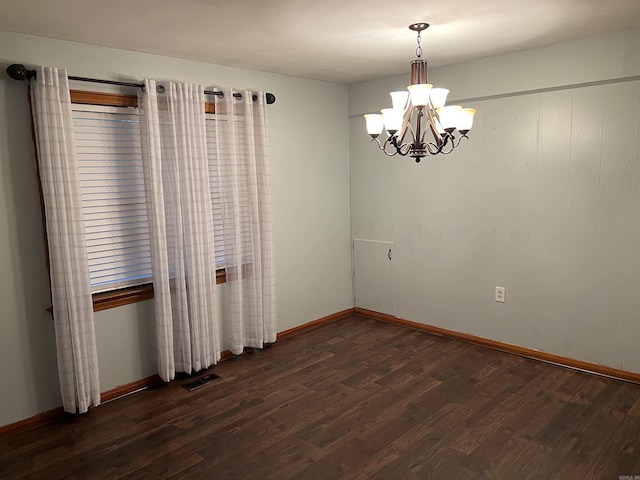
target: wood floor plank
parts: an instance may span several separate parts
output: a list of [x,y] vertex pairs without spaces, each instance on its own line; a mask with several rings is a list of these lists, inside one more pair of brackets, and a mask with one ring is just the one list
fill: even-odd
[[607,473],[613,471],[618,471],[622,475],[628,475],[632,472],[638,472],[634,468],[637,459],[640,459],[640,430],[632,417],[626,416],[621,423],[617,424],[611,437],[601,447],[597,458],[594,462],[589,472],[588,477],[593,478],[605,478]]
[[266,349],[234,357],[208,370],[222,378],[190,393],[181,386],[189,377],[105,404],[85,415],[65,417],[62,421],[0,438],[0,478],[5,479],[219,479],[230,478],[253,479],[452,479],[617,479],[619,475],[640,475],[640,386],[599,377],[362,317],[353,316],[286,339]]

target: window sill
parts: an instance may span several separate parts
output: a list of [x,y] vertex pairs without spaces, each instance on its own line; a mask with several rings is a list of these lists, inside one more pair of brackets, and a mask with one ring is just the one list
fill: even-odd
[[[152,283],[131,287],[105,292],[96,293],[92,295],[94,312],[100,311],[125,305],[139,302],[154,298],[154,292]],[[226,273],[225,269],[220,269],[216,271],[216,284],[226,283]],[[52,312],[52,307],[48,307],[47,311]]]
[[148,284],[111,291],[97,293],[92,295],[94,312],[100,311],[146,300],[154,298],[154,294],[153,285],[150,283]]

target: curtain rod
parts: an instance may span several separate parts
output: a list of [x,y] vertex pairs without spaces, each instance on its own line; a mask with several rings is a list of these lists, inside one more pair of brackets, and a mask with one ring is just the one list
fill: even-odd
[[[23,64],[11,64],[6,68],[6,72],[10,78],[21,81],[34,79],[37,73],[36,70],[27,69]],[[140,83],[135,83],[115,81],[75,76],[68,76],[69,80],[113,85],[140,88],[144,88],[144,84]],[[275,103],[276,99],[275,95],[271,93],[266,93],[265,95],[267,104],[271,104]],[[223,96],[223,92],[219,91],[204,90],[204,94],[213,95],[221,97]],[[241,94],[235,93],[232,95],[236,98],[241,98]],[[254,101],[258,98],[254,93],[253,99]]]

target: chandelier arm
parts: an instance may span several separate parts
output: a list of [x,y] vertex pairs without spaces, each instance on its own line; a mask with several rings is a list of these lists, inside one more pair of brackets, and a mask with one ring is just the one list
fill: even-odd
[[424,115],[423,108],[419,108],[417,113],[416,120],[416,128],[414,132],[413,139],[413,147],[416,149],[421,149],[422,147],[424,134],[420,132],[422,132],[422,119]]
[[402,127],[398,135],[398,138],[400,143],[404,142],[405,137],[408,131],[410,130],[413,137],[415,138],[415,134],[411,125],[411,119],[412,115],[413,107],[409,100],[406,110],[404,114]]
[[[407,156],[410,153],[412,145],[411,143],[405,143],[407,144],[403,144],[398,147],[397,148],[399,154],[403,156]],[[401,149],[405,148],[404,149],[404,150]]]
[[416,137],[416,132],[411,123],[412,122],[407,122],[407,130],[410,131],[412,139],[411,143],[415,143]]
[[458,143],[456,143],[454,134],[452,133],[447,133],[446,139],[451,141],[450,143],[450,147],[447,152],[444,149],[448,142],[446,140],[440,152],[441,153],[447,155],[453,151],[457,146],[459,144],[459,140],[458,139]]
[[436,150],[432,155],[443,153],[443,149],[448,145],[451,135],[450,133],[446,133],[445,135],[440,137],[439,139],[440,141],[436,144],[432,144],[436,149]]
[[395,155],[396,154],[400,154],[401,156],[405,156],[410,152],[412,145],[411,143],[398,143],[397,137],[393,136],[389,139],[391,139],[391,144],[395,147],[396,151]]
[[[396,147],[397,151],[400,155],[405,156],[409,153],[412,145],[415,145],[416,141],[416,132],[411,123],[411,119],[413,112],[413,108],[409,102],[409,106],[406,113],[405,112],[404,123],[401,132],[404,132],[402,137],[396,136],[395,142],[394,146]],[[409,131],[412,137],[410,142],[404,143],[404,138]],[[403,147],[406,150],[402,151]]]
[[447,152],[441,152],[446,154],[451,153],[451,151],[459,146],[460,142],[461,142],[462,138],[468,138],[466,135],[462,134],[460,136],[456,142],[456,137],[451,133],[447,135],[449,135],[451,139],[451,149]]
[[389,153],[386,148],[387,144],[388,144],[390,139],[388,138],[382,145],[380,142],[377,138],[375,138],[370,141],[374,141],[376,142],[379,149],[388,156],[394,156],[398,153],[397,152]]
[[453,152],[454,148],[455,147],[450,147],[452,148],[448,151],[444,151],[444,150],[440,152],[441,154],[446,155],[447,155]]
[[432,156],[436,155],[440,153],[440,148],[436,144],[432,142],[427,142],[429,143],[425,143],[426,149],[430,152],[428,153]]
[[[397,137],[394,135],[390,135],[387,139],[384,144],[384,146],[383,150],[386,156],[393,156],[398,155],[399,151],[397,147]],[[395,150],[390,153],[387,149],[387,145],[391,145]]]
[[[437,131],[435,126],[438,119],[437,115],[430,103],[430,105],[427,108],[427,112],[429,120],[429,127],[436,144],[438,145],[442,144],[442,139],[441,135]],[[426,135],[426,128],[423,136]]]
[[461,134],[461,136],[457,139],[457,143],[453,134],[448,134],[450,135],[452,139],[452,143],[451,148],[447,151],[443,151],[440,153],[447,154],[451,153],[454,149],[458,147],[461,142],[463,138],[468,139],[468,136],[465,134]]
[[397,151],[390,153],[384,148],[381,149],[385,155],[390,157],[395,156],[399,153]]
[[456,144],[455,145],[456,149],[459,146],[463,138],[468,140],[468,136],[465,134],[460,134],[460,137],[458,139]]

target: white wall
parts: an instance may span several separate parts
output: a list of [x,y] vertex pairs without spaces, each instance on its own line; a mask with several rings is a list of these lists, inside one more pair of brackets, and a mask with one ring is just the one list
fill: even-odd
[[[11,63],[40,64],[67,68],[71,75],[120,80],[138,81],[145,77],[196,82],[209,86],[233,86],[269,91],[276,95],[278,101],[269,107],[269,116],[277,279],[278,327],[280,331],[351,307],[350,239],[347,86],[99,47],[56,40],[0,32],[0,63],[4,68]],[[9,79],[3,73],[0,77],[0,284],[0,413],[1,426],[61,405],[58,389],[52,321],[45,310],[50,302],[26,85]],[[96,323],[102,391],[155,373],[155,349],[152,302],[148,301],[96,313]],[[91,89],[93,85],[79,82],[74,88]]]
[[[404,88],[409,74],[350,86],[352,209],[352,238],[395,241],[396,313],[399,317],[640,373],[640,298],[640,55],[640,29],[434,69],[430,79],[435,85],[451,88],[451,99],[472,99],[479,112],[468,142],[450,156],[426,157],[419,165],[407,158],[387,158],[369,143],[360,114],[388,105],[388,91]],[[506,286],[506,304],[494,302],[494,286]]]

